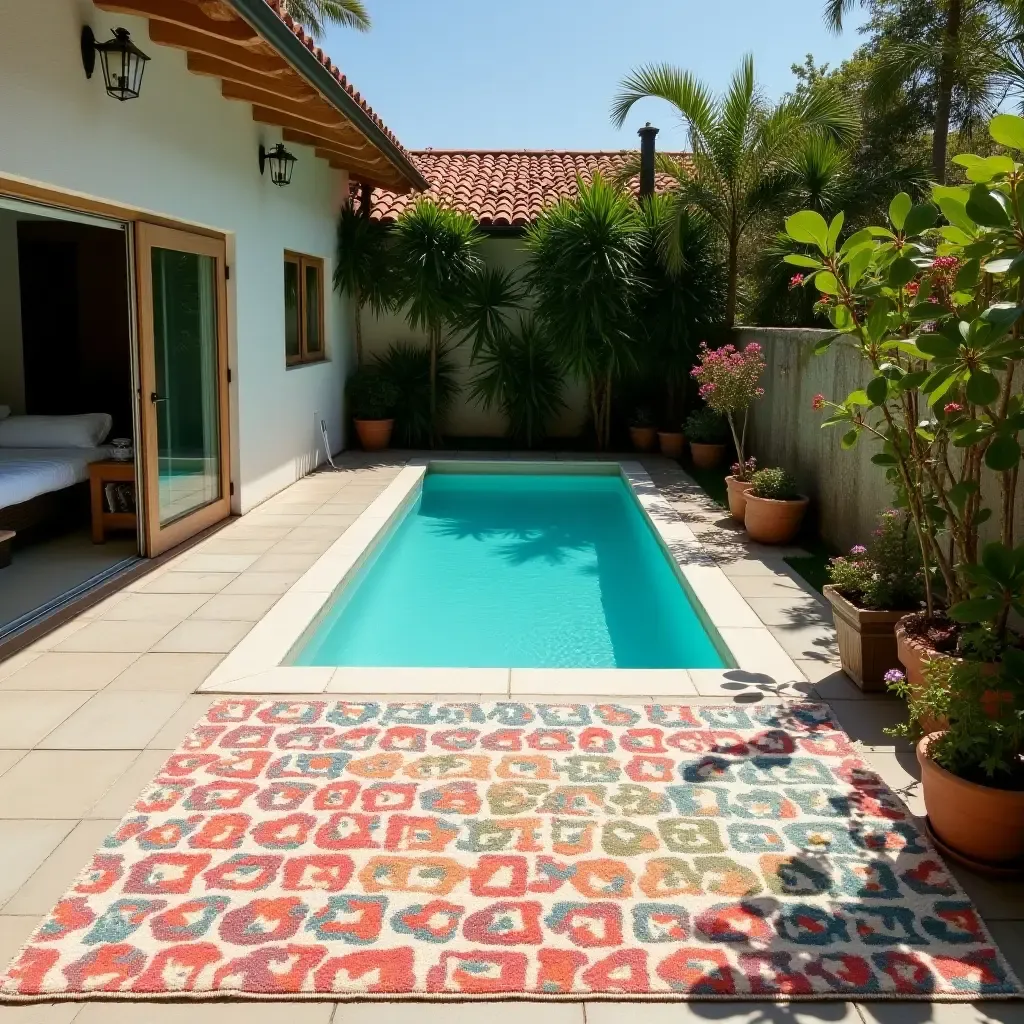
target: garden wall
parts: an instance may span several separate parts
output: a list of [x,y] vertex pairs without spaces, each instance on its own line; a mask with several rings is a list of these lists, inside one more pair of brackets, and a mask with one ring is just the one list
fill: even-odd
[[[838,400],[866,384],[869,377],[858,350],[840,338],[822,355],[812,354],[815,342],[833,332],[806,329],[738,327],[736,331],[741,346],[757,340],[763,347],[766,364],[764,383],[766,394],[753,407],[749,447],[761,466],[780,465],[790,471],[813,502],[812,509],[822,538],[841,550],[864,541],[874,527],[877,513],[891,504],[892,493],[885,480],[884,470],[870,462],[870,456],[881,449],[866,437],[851,451],[840,450],[840,428],[820,428],[826,413],[811,410],[812,397],[821,392],[830,400]],[[1019,502],[1015,511],[1015,535],[1018,543],[1024,539],[1024,502]],[[990,498],[994,511],[989,533],[998,528],[998,505]]]
[[[485,410],[471,399],[468,392],[468,383],[476,371],[470,364],[470,346],[466,344],[454,348],[452,356],[462,390],[453,404],[444,427],[444,434],[454,437],[504,437],[507,432],[505,421],[498,409]],[[423,333],[411,330],[404,319],[404,312],[392,313],[378,319],[364,310],[363,323],[364,358],[368,360],[384,354],[393,343],[400,340],[410,340],[426,345],[426,337]],[[586,418],[586,391],[581,383],[568,379],[563,395],[566,406],[550,425],[548,433],[556,437],[575,437],[581,432]],[[481,254],[488,265],[519,271],[525,260],[520,237],[489,237],[482,243]]]

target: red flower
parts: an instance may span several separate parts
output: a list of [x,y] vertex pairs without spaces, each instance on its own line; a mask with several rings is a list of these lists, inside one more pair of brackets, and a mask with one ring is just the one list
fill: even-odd
[[794,289],[803,285],[805,279],[803,274],[797,273],[791,277],[789,284],[790,289]]
[[825,407],[825,396],[819,393],[815,395],[812,401],[812,409],[815,411],[819,411]]
[[920,286],[918,282],[912,281],[906,285],[906,291],[910,297],[916,297],[918,294]]
[[943,407],[944,414],[949,417],[950,417],[964,413],[964,407],[960,403],[954,402],[949,402]]

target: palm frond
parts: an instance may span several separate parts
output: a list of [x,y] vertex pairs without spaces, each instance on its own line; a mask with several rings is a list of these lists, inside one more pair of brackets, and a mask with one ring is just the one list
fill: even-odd
[[692,148],[697,148],[714,122],[715,116],[715,100],[708,87],[691,73],[667,64],[655,64],[637,68],[620,83],[619,90],[613,100],[610,119],[618,127],[622,126],[632,106],[641,99],[652,97],[665,100],[673,105],[690,130]]
[[393,307],[395,298],[395,283],[387,229],[381,224],[368,218],[350,202],[343,204],[339,215],[336,234],[336,255],[333,283],[336,290],[351,297],[362,305],[368,305],[378,317]]
[[279,0],[282,13],[287,14],[304,26],[315,39],[321,38],[326,24],[331,23],[364,32],[371,28],[371,19],[362,0]]
[[466,340],[471,341],[472,351],[471,358],[475,360],[482,350],[493,347],[510,333],[510,314],[520,308],[524,297],[523,289],[512,272],[495,266],[484,265],[471,275],[466,286],[462,306],[456,326]]
[[833,32],[838,33],[842,32],[844,15],[853,9],[857,0],[826,0],[823,13],[823,17],[826,24]]

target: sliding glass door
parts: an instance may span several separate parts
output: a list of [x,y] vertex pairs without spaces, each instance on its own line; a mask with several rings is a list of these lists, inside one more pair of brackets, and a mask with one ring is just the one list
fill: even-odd
[[223,240],[143,223],[137,226],[140,339],[140,370],[147,555],[155,555],[229,515],[226,316],[225,303],[225,256]]

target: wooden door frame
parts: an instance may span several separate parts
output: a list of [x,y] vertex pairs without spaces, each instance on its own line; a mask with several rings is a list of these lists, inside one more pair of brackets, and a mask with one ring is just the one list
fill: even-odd
[[[152,558],[230,515],[230,422],[228,364],[228,337],[225,239],[192,232],[186,229],[138,220],[134,226],[136,273],[139,376],[139,407],[141,434],[140,486],[144,489],[144,535],[145,553]],[[217,330],[217,368],[219,447],[221,497],[164,527],[160,526],[158,449],[155,410],[149,396],[155,392],[155,343],[151,251],[153,247],[207,255],[215,260],[215,291]]]

